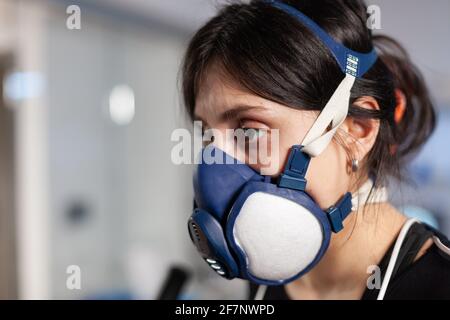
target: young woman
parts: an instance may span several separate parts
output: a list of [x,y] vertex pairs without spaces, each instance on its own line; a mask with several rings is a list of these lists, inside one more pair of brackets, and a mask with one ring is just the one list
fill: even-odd
[[[317,123],[320,114],[331,114],[331,120],[321,138],[330,132],[333,139],[330,143],[322,143],[321,151],[307,150],[309,162],[305,178],[307,182],[305,192],[319,208],[328,214],[346,193],[359,194],[368,184],[372,192],[347,214],[343,215],[343,230],[334,230],[323,252],[314,252],[315,260],[291,278],[272,282],[277,277],[270,269],[282,268],[265,253],[252,255],[245,250],[258,247],[258,241],[265,241],[264,236],[281,228],[267,229],[250,240],[245,237],[254,231],[249,227],[243,234],[233,225],[233,232],[221,230],[229,229],[233,214],[220,216],[218,229],[212,232],[209,225],[202,227],[202,216],[193,216],[191,233],[206,261],[222,276],[233,272],[234,264],[238,265],[237,277],[246,278],[260,284],[272,284],[259,294],[266,299],[376,299],[417,299],[450,298],[450,253],[447,240],[429,227],[418,222],[410,221],[387,201],[382,189],[392,177],[400,179],[409,159],[427,140],[435,127],[435,113],[424,81],[405,51],[395,40],[385,36],[374,36],[367,27],[367,9],[363,1],[326,0],[254,1],[247,3],[237,3],[226,6],[195,34],[189,45],[183,67],[183,91],[186,108],[192,119],[201,120],[205,128],[213,128],[220,132],[230,129],[255,130],[254,140],[271,134],[276,128],[279,132],[278,148],[272,148],[271,181],[279,179],[296,156],[292,148],[307,140],[308,134]],[[339,61],[339,46],[361,58],[350,61],[350,65],[367,62],[368,69],[362,74],[354,73]],[[217,198],[228,189],[227,184],[204,184],[209,187],[196,187],[196,197],[199,207],[206,207],[203,192],[213,188]],[[342,122],[335,117],[332,104],[341,105],[348,77],[351,90]],[[215,249],[214,233],[226,232],[225,242],[237,250]],[[279,236],[280,246],[286,245],[284,235],[292,231],[287,227]],[[283,202],[273,214],[284,220]],[[292,263],[281,249],[276,254],[287,263]],[[256,172],[260,172],[263,166],[259,163],[248,164]],[[283,186],[279,184],[271,189],[283,195]],[[269,202],[259,201],[260,210],[270,207]],[[376,285],[377,269],[384,288]],[[279,245],[273,241],[270,246],[265,243],[266,251]],[[227,210],[233,211],[237,205],[228,204]],[[306,251],[312,246],[313,240],[304,246]],[[259,272],[270,280],[254,275]],[[269,266],[269,270],[261,270],[263,264]],[[228,175],[223,172],[221,179],[227,179]],[[291,247],[284,251],[295,254]],[[252,285],[252,297],[257,286]],[[300,228],[297,233],[309,232]],[[239,236],[239,241],[230,240]],[[378,201],[372,199],[378,194]],[[339,45],[330,45],[334,41]]]

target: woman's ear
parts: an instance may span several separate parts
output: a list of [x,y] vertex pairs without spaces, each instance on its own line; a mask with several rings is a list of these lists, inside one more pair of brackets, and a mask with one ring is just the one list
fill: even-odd
[[[360,119],[352,117],[348,117],[340,129],[346,132],[340,137],[344,138],[345,144],[353,158],[350,160],[357,160],[361,162],[363,160],[373,147],[376,141],[378,135],[380,124],[379,120],[375,119]],[[376,111],[380,109],[378,102],[372,97],[361,97],[353,104],[356,106],[364,109]]]
[[398,125],[401,122],[404,116],[406,110],[407,100],[405,95],[400,89],[396,89],[395,92],[396,102],[396,106],[394,116],[395,121]]

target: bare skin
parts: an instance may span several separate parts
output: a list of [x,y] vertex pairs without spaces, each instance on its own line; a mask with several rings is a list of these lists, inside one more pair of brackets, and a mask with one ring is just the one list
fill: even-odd
[[[344,222],[344,230],[332,236],[329,248],[320,263],[306,275],[286,286],[286,290],[291,299],[360,299],[365,291],[368,277],[367,267],[378,264],[397,237],[407,218],[387,202],[359,208],[357,212],[353,212]],[[271,152],[271,176],[278,176],[284,167],[291,147],[300,144],[317,117],[317,112],[306,111],[287,107],[251,94],[242,89],[219,69],[213,66],[203,81],[196,100],[195,115],[206,127],[221,130],[243,128],[265,129],[269,135],[275,129],[279,130],[279,147]],[[349,168],[352,159],[358,159],[363,167],[366,159],[376,140],[380,123],[376,120],[356,120],[349,117],[338,131],[339,139],[330,144],[321,155],[311,160],[307,175],[308,182],[306,191],[324,211],[334,204],[348,191],[353,192],[359,188],[360,184],[368,179],[367,172],[361,170],[355,174]],[[362,97],[354,103],[361,107],[371,109],[380,108],[373,97]],[[415,259],[420,258],[432,244],[429,240]],[[260,164],[250,164],[256,170],[262,169]],[[224,145],[217,146],[227,151]]]

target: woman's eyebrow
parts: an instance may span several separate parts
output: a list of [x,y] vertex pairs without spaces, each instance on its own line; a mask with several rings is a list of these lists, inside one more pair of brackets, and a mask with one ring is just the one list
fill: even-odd
[[[218,116],[218,120],[221,121],[233,120],[237,118],[242,113],[248,112],[251,111],[266,111],[267,109],[261,106],[242,105],[238,105],[233,107],[226,111],[225,111],[219,115]],[[194,121],[200,121],[205,124],[207,123],[200,115],[195,113],[194,116]]]
[[238,118],[239,114],[251,111],[263,111],[267,110],[267,109],[261,106],[240,105],[232,108],[222,113],[219,117],[220,120],[232,120]]

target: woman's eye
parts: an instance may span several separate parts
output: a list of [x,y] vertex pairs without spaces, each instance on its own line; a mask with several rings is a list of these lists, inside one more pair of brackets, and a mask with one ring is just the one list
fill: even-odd
[[263,129],[249,128],[242,128],[248,141],[251,142],[255,141],[267,134],[267,130]]

